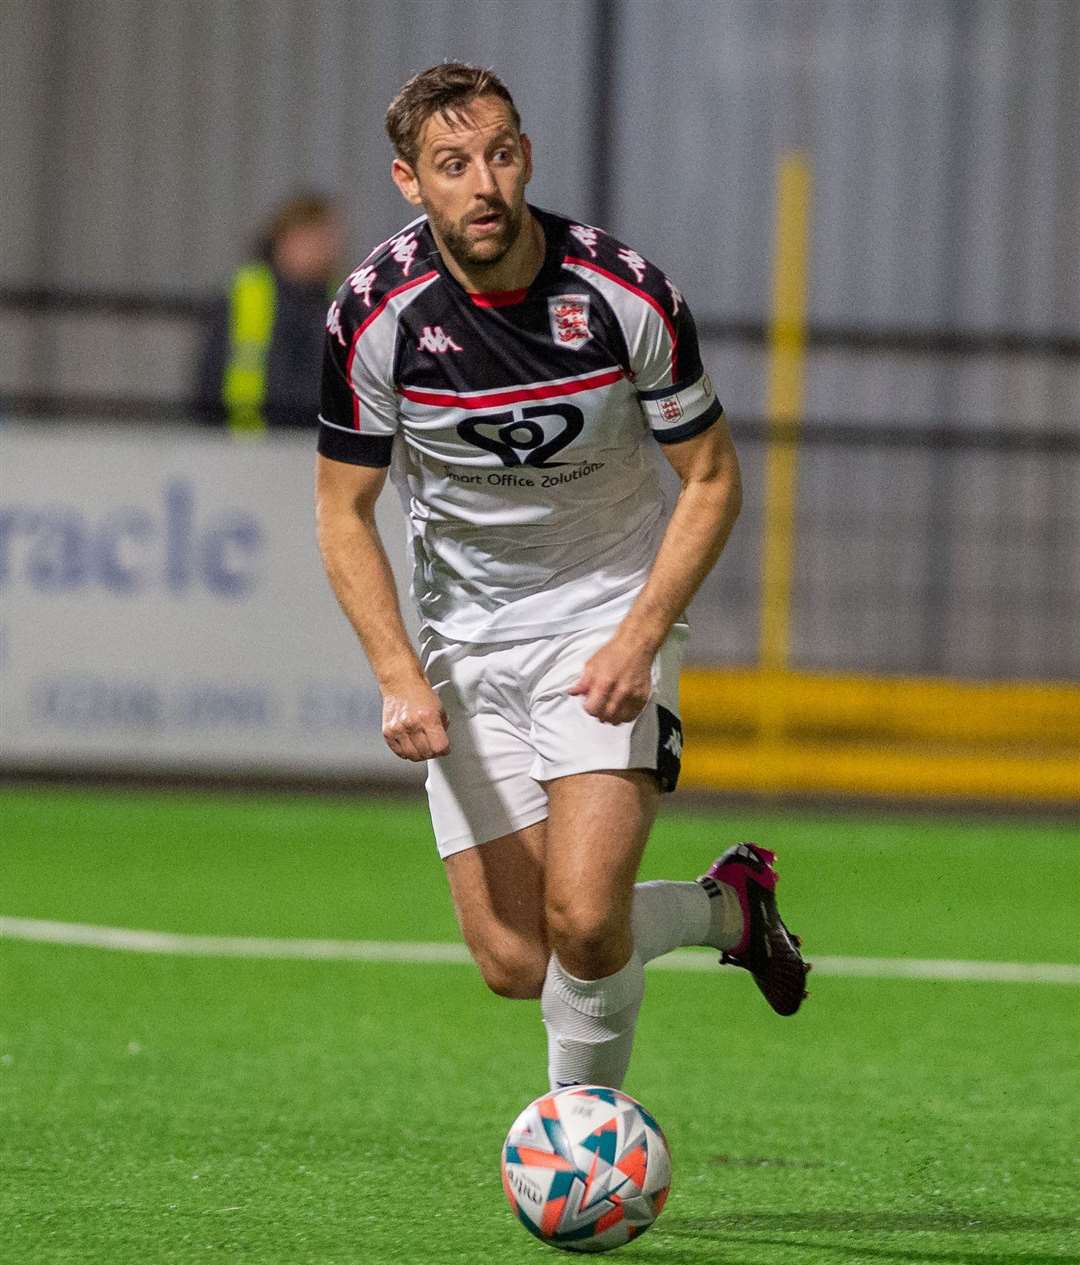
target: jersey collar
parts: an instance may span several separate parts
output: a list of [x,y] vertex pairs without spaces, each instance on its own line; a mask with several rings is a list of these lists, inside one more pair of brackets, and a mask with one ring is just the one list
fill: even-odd
[[467,301],[480,308],[501,308],[522,304],[531,295],[544,291],[559,274],[565,252],[565,227],[558,218],[530,204],[526,204],[527,209],[541,225],[545,239],[544,258],[539,271],[529,287],[506,291],[468,292],[448,269],[431,232],[429,223],[425,223],[425,232],[431,245],[429,260],[447,281],[458,290]]

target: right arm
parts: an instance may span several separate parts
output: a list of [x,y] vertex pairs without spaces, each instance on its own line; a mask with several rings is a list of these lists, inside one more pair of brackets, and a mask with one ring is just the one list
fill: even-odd
[[316,499],[318,541],[325,568],[339,603],[359,637],[383,697],[383,736],[391,750],[404,760],[419,761],[444,755],[449,749],[446,714],[426,677],[404,625],[394,578],[376,526],[375,503],[386,481],[387,469],[341,462],[317,456]]

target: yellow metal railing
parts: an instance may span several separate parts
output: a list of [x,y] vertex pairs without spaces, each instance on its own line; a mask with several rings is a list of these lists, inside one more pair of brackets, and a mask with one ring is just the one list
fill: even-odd
[[[1067,802],[1080,800],[1080,685],[1033,682],[971,682],[943,679],[787,672],[782,677],[754,669],[718,670],[695,668],[683,673],[682,712],[687,738],[682,764],[686,785],[741,791]],[[759,730],[761,691],[772,692],[771,710],[779,719],[780,737]]]
[[758,792],[951,797],[995,800],[1080,801],[1080,686],[1048,683],[973,682],[902,677],[890,678],[792,671],[790,657],[798,464],[798,431],[803,411],[812,178],[805,153],[782,154],[778,171],[766,408],[769,431],[765,458],[759,663],[756,668],[729,670],[690,669],[683,677],[682,710],[688,740],[683,759],[684,781],[691,786]]

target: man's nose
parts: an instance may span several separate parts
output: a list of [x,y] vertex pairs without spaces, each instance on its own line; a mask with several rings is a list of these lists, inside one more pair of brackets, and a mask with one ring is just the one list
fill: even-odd
[[475,178],[474,187],[474,192],[483,195],[490,195],[497,192],[498,187],[495,180],[493,171],[486,162],[480,161],[474,165]]

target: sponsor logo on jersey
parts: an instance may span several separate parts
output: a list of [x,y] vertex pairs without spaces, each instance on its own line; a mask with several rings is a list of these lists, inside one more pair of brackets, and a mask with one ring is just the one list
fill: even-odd
[[343,334],[340,305],[336,300],[331,305],[327,314],[326,327],[329,334],[335,336],[343,348],[347,345]]
[[591,257],[595,258],[597,254],[596,245],[599,234],[599,230],[590,226],[578,225],[573,225],[569,230],[570,235],[574,237],[589,253]]
[[435,354],[442,354],[448,351],[462,351],[462,347],[455,342],[443,329],[439,324],[435,326],[425,326],[417,342],[417,349]]
[[660,411],[661,415],[665,421],[674,422],[683,416],[683,408],[677,395],[672,395],[660,401]]
[[416,231],[413,230],[390,239],[391,255],[402,267],[403,274],[408,275],[417,253],[418,245],[416,238]]
[[457,431],[461,439],[473,446],[495,454],[506,467],[528,466],[537,469],[546,469],[570,464],[551,459],[569,445],[583,432],[585,414],[577,406],[564,402],[549,402],[497,413],[473,415],[458,422]]
[[548,299],[550,325],[553,340],[558,346],[570,349],[577,349],[591,338],[589,323],[589,295],[559,295]]
[[369,265],[362,265],[353,271],[346,280],[356,295],[361,298],[365,306],[371,308],[371,291],[376,278],[376,272],[374,267]]
[[628,269],[633,273],[638,284],[643,283],[646,261],[639,253],[628,248],[624,248],[618,252],[618,258],[627,265]]

